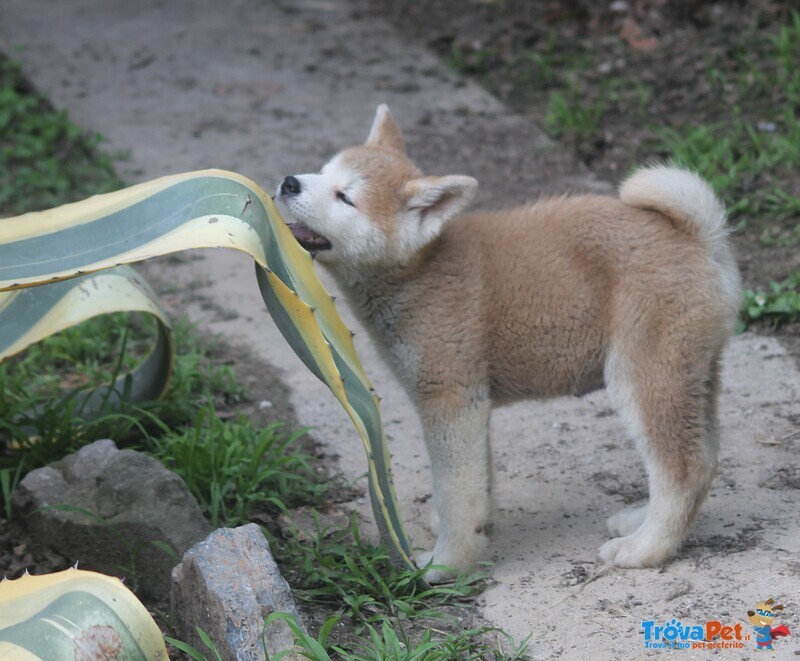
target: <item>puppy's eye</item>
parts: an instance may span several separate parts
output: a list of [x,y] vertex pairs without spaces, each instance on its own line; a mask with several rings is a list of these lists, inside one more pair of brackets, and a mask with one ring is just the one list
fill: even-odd
[[351,199],[347,195],[347,194],[341,191],[337,191],[336,195],[337,199],[346,204],[350,206],[355,207],[355,205]]

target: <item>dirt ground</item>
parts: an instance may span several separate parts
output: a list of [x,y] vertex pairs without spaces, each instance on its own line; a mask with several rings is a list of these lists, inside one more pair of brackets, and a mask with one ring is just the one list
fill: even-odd
[[[633,162],[651,159],[652,125],[725,116],[725,102],[695,74],[706,56],[726,57],[731,36],[754,28],[754,45],[785,13],[788,2],[616,2],[597,10],[593,2],[446,0],[437,2],[342,0],[235,4],[224,16],[211,1],[197,2],[190,34],[169,3],[151,3],[135,14],[118,6],[110,19],[101,0],[81,0],[77,9],[47,0],[10,0],[0,11],[0,45],[25,41],[22,58],[34,80],[83,123],[109,136],[111,149],[132,149],[131,167],[143,178],[211,165],[241,171],[270,186],[269,179],[318,167],[334,150],[364,136],[376,102],[388,101],[407,133],[410,152],[433,174],[456,168],[476,174],[482,185],[478,206],[486,207],[574,188],[609,191]],[[642,620],[743,623],[745,610],[771,595],[787,607],[782,619],[793,631],[800,626],[800,515],[798,508],[800,384],[796,325],[773,334],[765,327],[736,339],[727,357],[722,409],[723,439],[719,478],[680,557],[662,569],[612,573],[592,582],[595,550],[606,540],[605,517],[646,494],[643,472],[632,445],[602,391],[581,399],[515,405],[496,412],[493,428],[500,508],[492,544],[492,583],[474,610],[475,617],[522,637],[533,633],[532,658],[625,659],[656,655],[642,647]],[[313,426],[326,458],[354,481],[363,473],[363,455],[335,402],[293,358],[270,326],[252,279],[252,264],[240,257],[214,252],[179,264],[151,263],[146,270],[184,293],[172,308],[248,351],[227,356],[253,382],[254,400],[274,398],[263,382],[288,395],[276,414]],[[591,141],[552,143],[540,134],[552,79],[537,80],[514,55],[520,44],[534,48],[552,39],[550,76],[571,68],[591,95],[609,70],[624,78],[642,77],[655,90],[646,118],[623,113],[636,91],[624,92]],[[380,394],[394,459],[395,481],[409,531],[418,546],[430,545],[428,465],[414,411],[376,351],[343,306],[344,321],[356,327],[358,352]],[[761,246],[755,221],[735,237],[746,285],[761,286],[798,268],[797,249]],[[755,657],[750,641],[744,650],[684,651],[686,658]],[[629,34],[631,43],[658,45],[652,51],[625,45],[619,36],[626,18],[634,19],[641,32]],[[780,643],[778,655],[795,658],[795,637]],[[363,497],[348,506],[372,519]],[[445,67],[420,44],[457,67]]]

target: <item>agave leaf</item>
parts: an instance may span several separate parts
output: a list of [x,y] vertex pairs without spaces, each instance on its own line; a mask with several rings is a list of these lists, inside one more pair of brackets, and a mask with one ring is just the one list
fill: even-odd
[[121,658],[149,661],[168,658],[161,632],[146,609],[119,579],[84,570],[70,569],[56,573],[39,576],[26,575],[16,580],[0,580],[0,658],[26,659]]
[[232,172],[209,170],[166,177],[43,212],[36,212],[0,221],[0,290],[27,287],[191,248],[226,247],[247,253],[256,261],[256,274],[263,297],[279,329],[307,367],[327,384],[351,418],[365,446],[369,467],[369,485],[373,508],[384,541],[395,560],[413,568],[408,540],[401,521],[391,480],[390,460],[380,416],[379,401],[358,359],[350,333],[338,315],[331,299],[314,272],[309,254],[300,247],[281,218],[271,199],[253,182]]
[[154,293],[140,275],[130,267],[123,266],[41,286],[0,293],[0,362],[55,333],[99,315],[117,312],[143,312],[153,315],[158,323],[158,332],[155,348],[132,372],[118,377],[114,384],[99,388],[87,394],[81,408],[84,415],[89,416],[100,408],[103,402],[120,397],[126,390],[131,401],[137,402],[158,399],[165,393],[171,375],[174,351],[171,329],[167,316]]

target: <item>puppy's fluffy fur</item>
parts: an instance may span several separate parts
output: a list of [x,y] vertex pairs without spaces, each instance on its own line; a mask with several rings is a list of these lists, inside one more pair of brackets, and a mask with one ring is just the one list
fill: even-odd
[[[716,465],[720,357],[733,329],[740,298],[738,273],[728,242],[724,207],[700,177],[677,167],[656,166],[638,170],[620,186],[619,198],[591,195],[545,199],[510,211],[459,215],[474,196],[478,182],[467,176],[425,177],[407,157],[401,131],[385,106],[379,108],[366,144],[341,151],[319,173],[286,177],[276,196],[289,218],[296,238],[329,267],[414,401],[422,421],[433,472],[433,502],[440,535],[433,550],[417,559],[463,569],[482,556],[492,515],[489,419],[492,406],[516,400],[583,393],[605,385],[638,444],[649,474],[649,504],[611,516],[608,523],[613,538],[600,548],[600,558],[610,566],[639,567],[662,564],[679,546],[708,490]],[[428,572],[431,581],[446,578],[441,572]]]

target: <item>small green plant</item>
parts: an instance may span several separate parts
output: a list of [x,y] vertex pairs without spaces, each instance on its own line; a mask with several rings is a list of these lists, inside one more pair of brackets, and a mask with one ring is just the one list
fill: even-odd
[[[182,641],[173,638],[168,636],[164,636],[165,641],[177,649],[185,654],[194,661],[209,661],[208,657],[191,645]],[[208,634],[199,627],[194,627],[197,633],[203,643],[213,655],[212,659],[215,661],[222,661],[222,657]]]
[[450,54],[446,59],[446,63],[455,71],[462,74],[479,74],[487,71],[487,62],[492,52],[479,46],[474,48],[465,48],[456,43],[451,46]]
[[[286,650],[267,657],[269,661],[278,661],[289,655],[298,653],[313,661],[330,661],[336,659],[352,661],[449,661],[456,659],[463,661],[515,661],[524,658],[529,644],[527,639],[517,645],[507,633],[497,629],[485,627],[448,634],[443,634],[427,629],[418,640],[413,640],[400,622],[394,622],[384,619],[374,626],[367,624],[364,631],[368,636],[350,644],[334,645],[329,644],[330,632],[338,621],[338,616],[332,616],[324,623],[317,638],[306,634],[291,615],[281,612],[271,613],[265,621],[265,629],[273,622],[280,620],[285,621],[294,634],[296,650]],[[496,634],[496,644],[488,641],[490,634]]]
[[193,426],[181,430],[171,431],[150,440],[149,448],[154,456],[184,479],[188,487],[210,519],[212,527],[239,525],[246,522],[254,507],[270,505],[284,511],[289,506],[319,501],[325,487],[315,478],[309,455],[292,445],[306,430],[283,435],[277,422],[261,429],[254,428],[245,417],[225,422],[216,416],[213,405],[208,404],[198,412]]
[[575,85],[570,85],[566,91],[555,91],[551,93],[544,121],[545,128],[550,135],[555,138],[567,137],[577,141],[586,139],[593,135],[598,129],[607,105],[604,89],[596,100],[587,100]]
[[796,321],[800,316],[800,271],[781,282],[770,282],[770,292],[745,290],[741,314],[742,319],[745,325],[754,321],[762,319],[768,320],[775,326]]
[[86,133],[71,123],[65,113],[54,110],[45,99],[34,91],[21,74],[19,65],[0,56],[0,214],[22,212],[55,206],[93,194],[119,189],[123,183],[115,174],[111,158],[100,153],[97,148],[103,139],[98,135]]
[[[53,401],[30,395],[24,390],[15,392],[3,390],[4,409],[11,412],[11,419],[0,419],[0,437],[5,443],[5,450],[0,456],[0,464],[23,472],[54,462],[79,449],[88,439],[107,438],[123,438],[134,428],[144,434],[139,414],[127,404],[125,392],[121,396],[121,403],[112,410],[108,407],[101,407],[99,411],[93,409],[91,415],[84,415],[86,403],[85,390],[75,389],[59,400]],[[0,378],[0,388],[4,385]]]
[[468,599],[481,590],[485,573],[461,574],[452,585],[428,587],[422,581],[426,569],[397,568],[383,547],[374,545],[362,539],[354,514],[349,524],[341,528],[321,529],[317,520],[317,529],[309,541],[302,541],[297,534],[284,545],[285,555],[289,558],[290,570],[294,577],[295,592],[299,599],[316,603],[329,603],[331,607],[340,609],[356,622],[373,622],[385,617],[417,618],[438,616],[438,607]]
[[235,373],[230,366],[217,364],[212,358],[216,348],[213,341],[200,338],[195,325],[191,324],[185,320],[179,320],[173,327],[173,335],[176,347],[176,357],[169,388],[160,400],[147,403],[143,408],[163,422],[166,427],[175,428],[192,422],[198,410],[211,400],[216,407],[228,407],[244,401],[246,397],[244,387],[238,383]]
[[155,339],[155,323],[148,315],[119,313],[113,313],[96,317],[74,327],[68,328],[38,343],[32,345],[24,352],[0,364],[0,372],[6,380],[4,386],[13,389],[21,386],[29,393],[52,398],[79,387],[108,383],[116,372],[126,372],[133,368],[149,351]]
[[778,64],[778,81],[789,99],[796,99],[800,94],[800,13],[792,11],[789,23],[780,27],[777,34],[772,38],[772,43],[776,60]]

